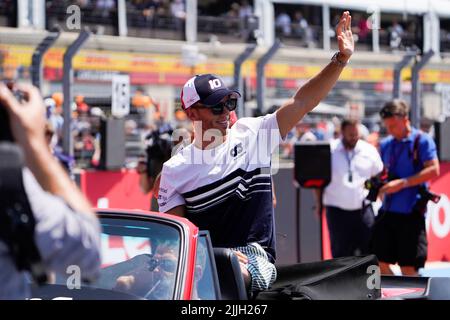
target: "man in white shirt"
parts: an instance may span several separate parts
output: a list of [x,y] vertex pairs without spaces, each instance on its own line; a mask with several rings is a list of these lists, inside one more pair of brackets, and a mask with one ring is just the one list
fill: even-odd
[[331,145],[332,159],[332,177],[331,182],[324,190],[323,200],[326,210],[332,253],[334,258],[345,256],[359,255],[368,253],[372,226],[374,222],[374,217],[371,204],[364,204],[367,193],[363,185],[366,180],[382,171],[383,163],[376,148],[360,138],[359,122],[355,120],[344,120],[341,125],[342,138],[332,141]]
[[182,105],[188,116],[194,123],[194,141],[163,164],[158,200],[161,211],[185,217],[204,230],[209,230],[214,246],[234,249],[238,257],[245,282],[252,292],[268,289],[276,279],[275,258],[275,238],[271,180],[271,155],[290,130],[327,95],[338,79],[343,69],[353,52],[354,46],[351,30],[351,16],[345,11],[336,30],[340,50],[333,56],[332,60],[319,74],[304,85],[279,109],[275,113],[256,118],[241,118],[229,129],[229,113],[236,108],[239,93],[227,88],[221,79],[211,74],[197,75],[187,81],[182,90],[181,97]]

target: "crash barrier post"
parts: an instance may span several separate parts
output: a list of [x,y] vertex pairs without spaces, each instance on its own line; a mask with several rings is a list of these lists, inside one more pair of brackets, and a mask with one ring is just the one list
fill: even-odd
[[450,142],[448,138],[449,136],[450,138],[450,117],[448,117],[445,121],[441,122],[436,122],[435,125],[435,138],[437,146],[438,152],[438,154],[440,161],[450,161]]
[[281,41],[278,38],[270,48],[257,62],[257,111],[264,112],[264,106],[265,88],[266,82],[265,73],[264,69],[266,65],[275,54],[282,45]]
[[42,73],[43,73],[42,68],[42,61],[45,54],[53,45],[59,37],[61,33],[60,27],[56,25],[49,33],[40,43],[36,48],[32,56],[31,76],[32,80],[32,84],[41,90],[41,83],[43,78]]
[[420,126],[421,114],[421,103],[420,99],[421,95],[420,84],[419,73],[423,67],[427,64],[434,54],[434,50],[430,50],[421,57],[420,61],[416,61],[412,69],[411,82],[412,80],[411,103],[411,110],[410,112],[411,116],[410,118],[413,126],[417,128],[421,127]]
[[124,119],[110,118],[105,119],[101,119],[100,132],[101,140],[100,144],[101,144],[100,168],[104,170],[117,170],[123,167],[125,160],[125,136]]
[[[241,75],[241,71],[242,65],[251,55],[257,46],[254,44],[249,44],[246,48],[234,61],[234,82],[233,86],[235,90],[238,90],[244,96],[244,84],[243,79]],[[246,117],[245,113],[244,104],[245,97],[241,97],[243,98],[238,100],[238,104],[237,113],[238,117]]]
[[79,35],[75,41],[68,47],[64,55],[63,60],[63,94],[64,98],[63,103],[63,115],[64,119],[63,132],[63,151],[65,154],[73,157],[74,152],[73,149],[73,144],[71,132],[71,119],[72,113],[71,106],[73,99],[73,74],[72,59],[90,36],[92,34],[86,29],[81,31]]
[[393,99],[396,99],[401,98],[401,73],[402,71],[410,62],[417,54],[417,52],[415,51],[408,51],[403,57],[401,61],[394,65],[393,76],[394,80],[393,85]]
[[[297,199],[297,218],[299,231],[297,234],[298,242],[301,243],[301,233],[300,233],[302,218],[300,214],[302,204],[300,187],[305,188],[313,188],[321,190],[320,194],[322,195],[324,189],[331,181],[331,150],[329,142],[302,142],[295,145],[294,157],[295,169],[294,171],[297,189],[296,191]],[[322,240],[322,216],[323,210],[321,198],[320,203],[318,222],[319,224],[319,239]],[[298,259],[301,260],[301,244],[298,247]],[[321,249],[319,258],[323,259],[323,253]]]

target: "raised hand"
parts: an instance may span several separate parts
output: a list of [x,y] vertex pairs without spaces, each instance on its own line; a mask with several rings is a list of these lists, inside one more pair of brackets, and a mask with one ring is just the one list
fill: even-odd
[[351,16],[349,12],[345,11],[342,15],[338,24],[336,28],[336,34],[340,53],[344,58],[348,60],[354,51],[354,42],[353,35],[351,29]]

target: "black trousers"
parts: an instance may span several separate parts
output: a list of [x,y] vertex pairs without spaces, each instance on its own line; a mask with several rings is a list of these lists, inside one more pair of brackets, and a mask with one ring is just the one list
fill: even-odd
[[369,253],[369,245],[371,237],[372,229],[374,222],[374,214],[371,204],[358,210],[346,210],[336,207],[330,206],[326,206],[327,221],[330,237],[331,249],[333,258],[367,254]]

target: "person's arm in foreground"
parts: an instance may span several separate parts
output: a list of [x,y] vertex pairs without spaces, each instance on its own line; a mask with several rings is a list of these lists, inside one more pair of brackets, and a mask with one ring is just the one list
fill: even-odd
[[69,206],[75,210],[93,215],[91,206],[81,192],[71,180],[62,167],[50,152],[45,140],[44,132],[45,122],[44,113],[45,107],[39,92],[36,88],[30,85],[24,85],[18,86],[18,89],[25,93],[27,101],[22,103],[17,100],[6,86],[2,84],[0,88],[0,98],[6,107],[10,118],[11,128],[15,140],[23,149],[25,155],[26,165],[31,171],[43,189],[48,192],[62,198]]
[[33,214],[36,220],[35,235],[35,240],[43,261],[48,271],[55,271],[61,274],[67,273],[67,267],[74,265],[80,269],[82,279],[94,279],[98,273],[100,264],[100,228],[98,220],[95,216],[88,201],[81,192],[71,180],[63,168],[50,152],[44,138],[44,105],[39,93],[36,88],[29,85],[19,86],[19,90],[23,91],[26,96],[26,102],[19,102],[4,85],[0,83],[0,100],[7,110],[10,118],[11,127],[16,143],[21,146],[24,152],[27,167],[23,171],[24,185]]
[[331,62],[317,75],[300,88],[293,97],[286,102],[277,112],[277,120],[281,136],[285,137],[288,132],[303,118],[303,116],[315,108],[326,96],[335,84],[339,77],[344,67],[343,65],[349,60],[354,50],[354,42],[351,27],[351,16],[347,10],[341,17],[339,23],[336,28],[337,39],[339,48],[339,54],[338,59],[342,64]]

